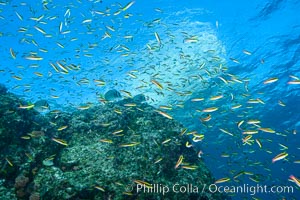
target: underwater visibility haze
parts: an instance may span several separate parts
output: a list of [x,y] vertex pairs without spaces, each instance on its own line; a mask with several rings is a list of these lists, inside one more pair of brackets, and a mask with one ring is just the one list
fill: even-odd
[[54,0],[24,1],[0,0],[0,45],[1,49],[0,76],[0,193],[1,199],[207,199],[251,199],[255,200],[274,199],[300,199],[300,25],[300,2],[296,0],[255,0],[251,1],[233,0],[224,1],[194,0],[181,1],[169,0],[132,1],[88,0],[58,1]]

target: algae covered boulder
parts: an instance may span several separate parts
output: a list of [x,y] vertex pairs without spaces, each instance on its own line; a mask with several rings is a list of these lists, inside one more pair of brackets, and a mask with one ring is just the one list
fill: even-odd
[[187,148],[186,143],[189,137],[184,134],[185,129],[173,119],[169,119],[147,104],[138,104],[128,99],[115,103],[109,103],[104,106],[95,106],[85,110],[74,112],[65,131],[64,135],[70,135],[67,146],[62,150],[56,159],[55,166],[48,167],[39,171],[34,181],[36,190],[44,199],[67,199],[71,198],[86,199],[215,199],[222,198],[216,194],[212,194],[202,187],[213,182],[211,175],[193,148]]
[[213,178],[196,151],[189,138],[193,134],[183,127],[169,115],[135,99],[126,99],[116,102],[110,102],[103,105],[95,105],[83,106],[69,113],[58,110],[53,110],[43,115],[33,109],[32,103],[27,102],[8,92],[3,88],[0,95],[0,110],[1,164],[0,195],[1,199],[60,199],[154,199],[226,199],[219,194],[209,192],[208,185],[214,182]]

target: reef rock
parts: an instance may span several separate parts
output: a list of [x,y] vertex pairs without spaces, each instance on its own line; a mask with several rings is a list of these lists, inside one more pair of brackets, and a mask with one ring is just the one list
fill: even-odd
[[118,102],[110,102],[104,105],[95,105],[83,110],[79,110],[71,113],[55,110],[43,115],[31,108],[22,108],[22,105],[30,105],[30,102],[24,101],[3,89],[0,98],[0,111],[1,117],[0,124],[1,152],[0,157],[2,161],[0,185],[0,199],[42,199],[46,200],[77,199],[97,199],[101,200],[116,199],[147,199],[151,200],[166,199],[227,199],[219,193],[210,193],[207,186],[215,181],[193,147],[186,147],[186,142],[190,140],[183,127],[173,119],[145,103],[128,98]]
[[[180,124],[161,115],[152,107],[146,104],[137,104],[129,99],[114,103],[109,103],[104,106],[95,106],[87,110],[73,113],[67,131],[71,136],[68,140],[68,146],[61,151],[56,164],[60,168],[52,167],[47,170],[43,170],[36,176],[35,183],[38,187],[36,191],[40,194],[43,199],[64,199],[68,198],[85,199],[226,199],[218,194],[212,194],[206,189],[202,191],[205,184],[213,183],[213,179],[209,171],[193,149],[185,147],[187,136],[180,136],[183,128]],[[182,163],[177,166],[179,158],[183,158]],[[53,178],[54,171],[59,177]],[[54,180],[60,180],[59,184]]]

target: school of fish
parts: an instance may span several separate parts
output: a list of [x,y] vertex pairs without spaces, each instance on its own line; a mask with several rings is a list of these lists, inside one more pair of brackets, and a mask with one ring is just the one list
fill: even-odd
[[[182,133],[190,136],[190,141],[186,143],[186,147],[200,149],[198,155],[199,159],[213,159],[221,166],[225,164],[230,170],[224,173],[227,177],[217,177],[216,184],[227,183],[241,183],[245,180],[260,183],[265,180],[282,183],[282,180],[274,180],[272,172],[274,166],[281,162],[286,162],[285,168],[300,164],[300,157],[289,153],[290,148],[287,139],[297,135],[297,130],[292,128],[288,130],[277,130],[262,120],[264,115],[263,109],[267,109],[272,105],[283,109],[288,106],[281,97],[268,101],[269,93],[252,91],[249,83],[258,82],[261,88],[275,87],[279,82],[289,87],[299,88],[300,78],[294,74],[284,78],[270,76],[260,80],[250,75],[246,77],[234,73],[230,66],[242,64],[243,60],[231,57],[227,58],[225,49],[214,33],[214,27],[208,23],[174,20],[165,17],[170,13],[159,7],[153,8],[153,19],[144,21],[141,13],[135,11],[135,2],[105,4],[98,0],[90,1],[87,6],[80,0],[68,3],[55,5],[50,1],[37,2],[37,4],[1,2],[2,8],[10,11],[0,11],[1,24],[12,27],[1,33],[1,38],[13,41],[2,48],[1,76],[6,78],[0,81],[9,86],[11,92],[21,94],[31,100],[45,99],[80,110],[87,110],[96,103],[105,103],[104,93],[112,88],[118,90],[124,98],[131,98],[138,94],[144,94],[149,104],[156,107],[156,112],[167,119],[181,121],[187,127]],[[175,169],[198,170],[197,166],[184,165],[184,155],[178,155],[178,162],[173,164]],[[296,171],[286,177],[286,181],[292,181],[296,187],[300,187],[300,172]],[[240,57],[255,56],[254,50],[243,49]],[[121,144],[119,148],[134,148],[141,143],[132,141],[132,143]],[[206,154],[204,149],[217,147],[221,149],[214,155]],[[50,138],[53,142],[68,147],[67,141],[57,138]],[[24,105],[19,105],[18,109],[34,109],[34,103]],[[57,131],[63,131],[69,127],[65,126],[56,127]],[[134,180],[135,183],[150,185],[143,180]],[[265,155],[265,160],[258,159],[255,154]],[[256,174],[256,168],[262,169],[265,174]],[[131,103],[123,106],[137,108],[136,104]],[[272,143],[277,143],[277,149],[269,148]],[[120,135],[123,130],[117,130],[111,134]],[[111,143],[110,139],[104,139],[98,142]],[[264,62],[258,59],[257,63],[263,67]],[[59,108],[49,111],[53,113],[60,112]],[[105,191],[101,186],[95,186],[99,191]],[[160,145],[173,141],[169,138]],[[7,157],[6,159],[9,165],[14,165]],[[31,135],[27,135],[22,139],[30,139]],[[159,165],[160,158],[154,163]],[[115,109],[116,114],[121,112]],[[294,148],[300,150],[300,146]]]

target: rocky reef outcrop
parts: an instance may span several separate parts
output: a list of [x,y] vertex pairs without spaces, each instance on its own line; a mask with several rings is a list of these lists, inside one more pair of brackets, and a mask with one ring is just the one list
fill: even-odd
[[128,99],[102,105],[92,105],[84,107],[71,113],[55,110],[45,115],[41,115],[32,109],[20,109],[20,105],[29,104],[4,90],[0,93],[1,131],[1,178],[0,191],[1,199],[43,199],[161,199],[226,199],[221,194],[211,193],[204,187],[214,182],[213,178],[203,162],[198,156],[193,147],[187,148],[185,143],[190,140],[188,134],[183,134],[185,130],[179,123],[162,115],[151,106]]

